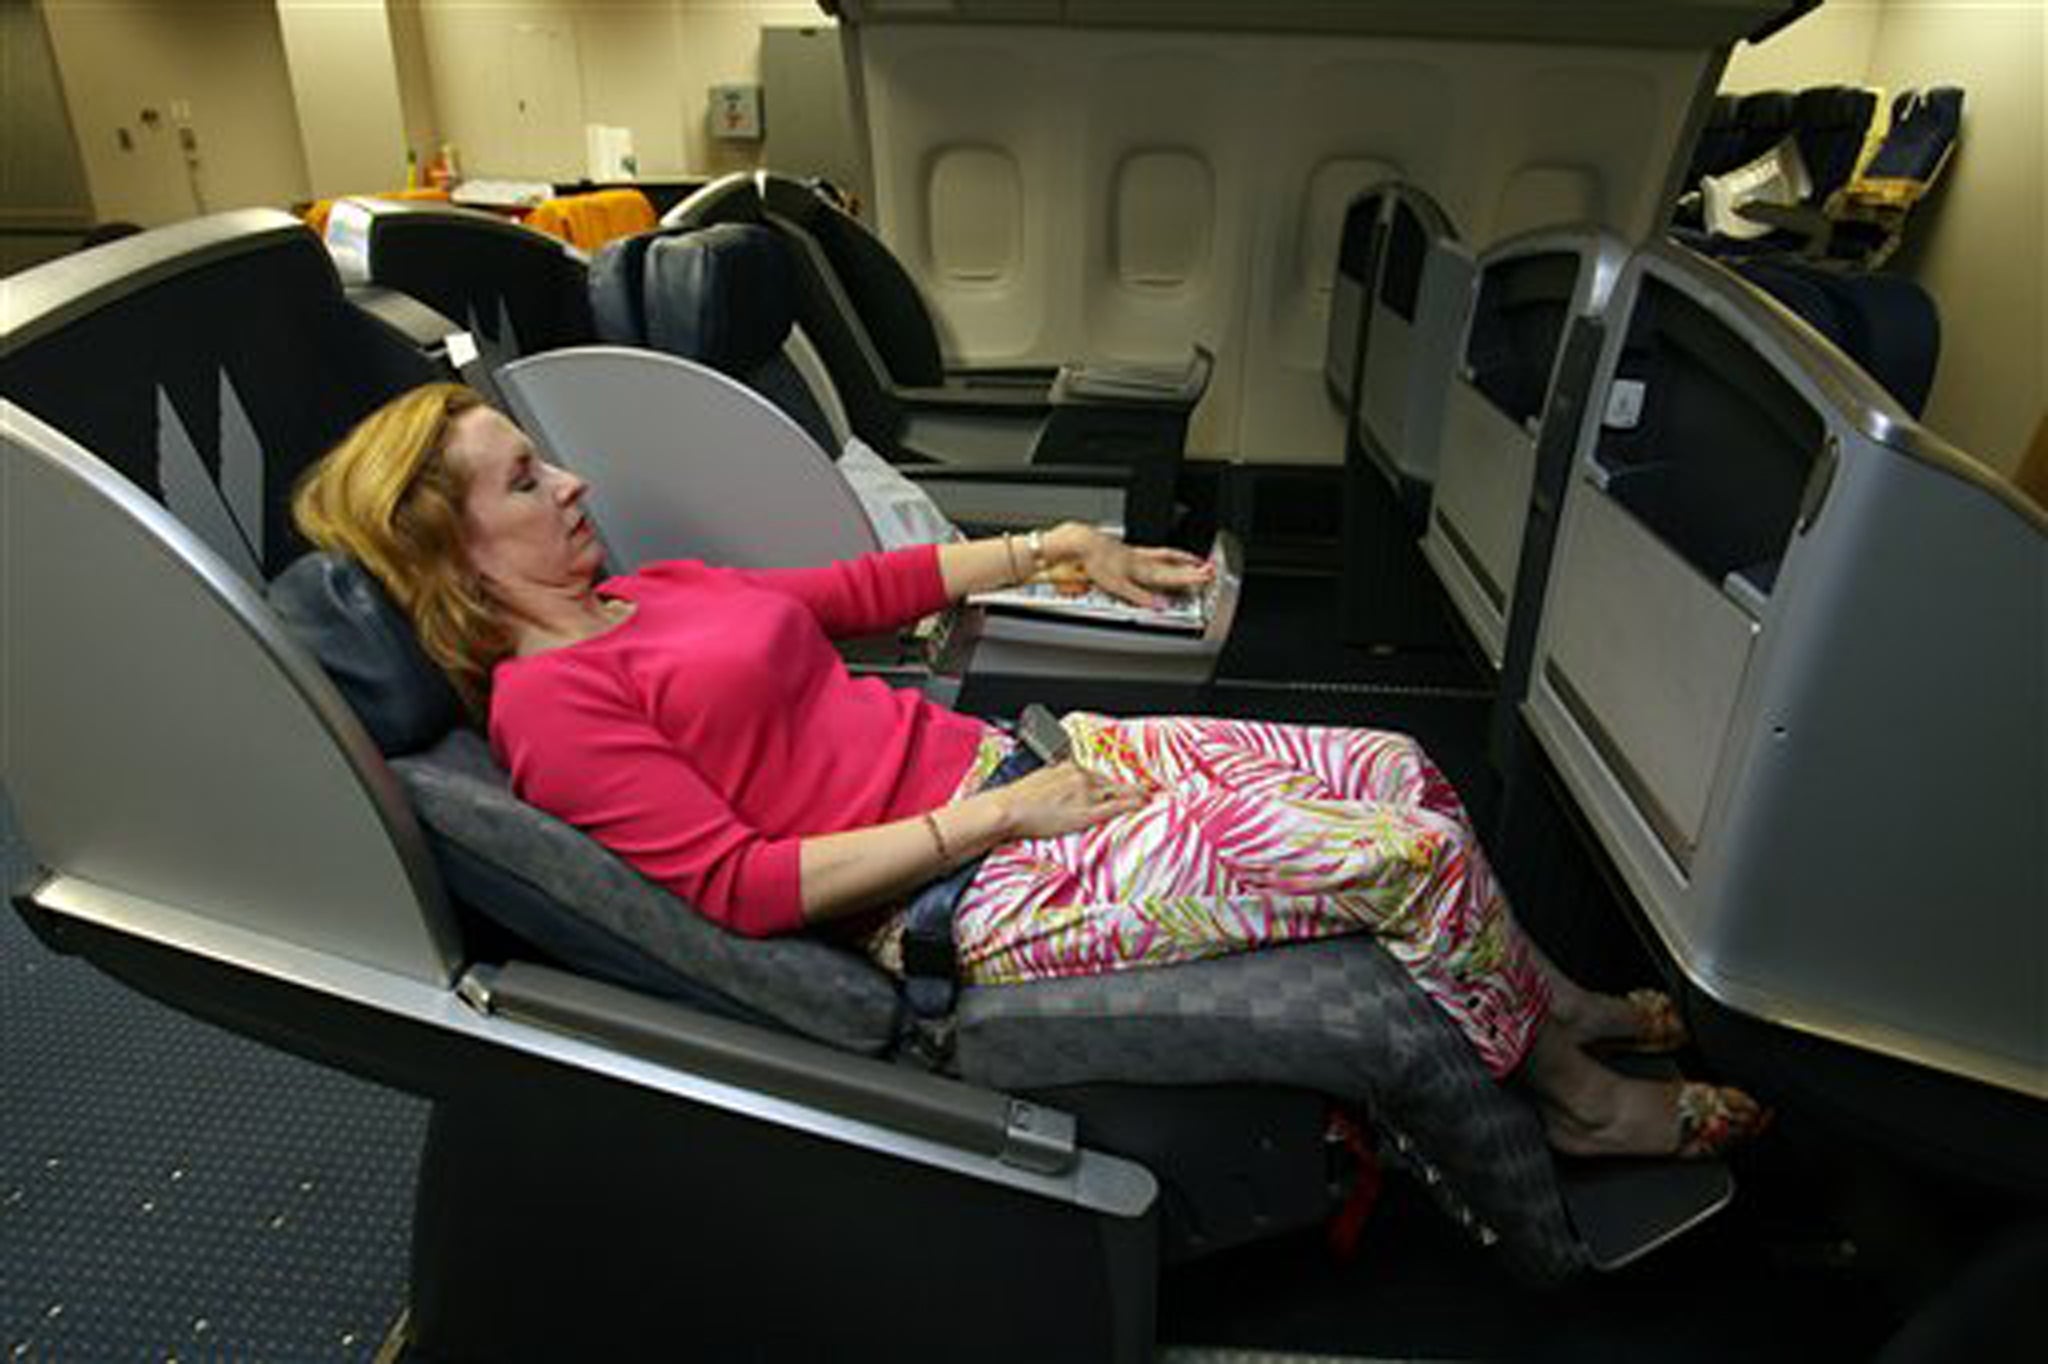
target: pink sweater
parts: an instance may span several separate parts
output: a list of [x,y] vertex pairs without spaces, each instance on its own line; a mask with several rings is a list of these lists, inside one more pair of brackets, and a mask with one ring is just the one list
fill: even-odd
[[500,663],[493,677],[489,735],[521,798],[575,825],[715,921],[758,937],[801,928],[799,840],[909,817],[944,804],[972,762],[984,726],[875,679],[852,679],[827,639],[891,630],[947,604],[934,547],[926,546],[813,568],[742,572],[679,560],[606,581],[599,591],[637,603],[629,620],[595,639]]

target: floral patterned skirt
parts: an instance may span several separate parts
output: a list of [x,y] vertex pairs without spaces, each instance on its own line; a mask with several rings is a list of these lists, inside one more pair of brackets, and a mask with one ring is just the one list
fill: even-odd
[[[1076,834],[1004,844],[989,853],[959,905],[955,925],[960,978],[970,984],[1012,983],[1189,961],[1257,947],[1356,932],[1372,933],[1463,1032],[1492,1073],[1502,1076],[1518,1065],[1547,1006],[1547,988],[1499,890],[1456,793],[1412,739],[1395,733],[1198,717],[1118,719],[1077,711],[1062,720],[1082,766],[1153,793],[1140,809]],[[1013,742],[993,732],[954,797],[971,795]],[[897,968],[898,915],[868,941],[883,966]]]

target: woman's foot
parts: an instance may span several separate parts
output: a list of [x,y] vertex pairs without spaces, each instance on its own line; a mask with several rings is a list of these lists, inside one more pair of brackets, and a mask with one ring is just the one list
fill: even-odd
[[1665,992],[1646,988],[1634,990],[1623,996],[1596,993],[1574,986],[1559,990],[1553,982],[1550,1018],[1577,1046],[1662,1054],[1680,1049],[1688,1040],[1688,1032],[1675,1002]]
[[1718,1155],[1761,1132],[1769,1121],[1768,1111],[1740,1089],[1697,1082],[1637,1079],[1612,1071],[1588,1054],[1552,1015],[1537,1032],[1520,1074],[1538,1099],[1549,1143],[1558,1151],[1582,1156],[1641,1156],[1695,1158]]
[[1771,1113],[1741,1089],[1691,1081],[1639,1081],[1616,1076],[1606,1095],[1573,1106],[1545,1100],[1542,1105],[1547,1138],[1556,1150],[1578,1156],[1659,1156],[1693,1159],[1717,1157],[1760,1134],[1768,1126]]

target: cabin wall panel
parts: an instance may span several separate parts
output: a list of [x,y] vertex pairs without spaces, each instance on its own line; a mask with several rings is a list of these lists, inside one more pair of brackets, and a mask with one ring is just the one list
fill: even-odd
[[[42,12],[95,214],[102,220],[127,220],[154,227],[207,212],[250,206],[281,205],[308,197],[308,177],[278,18],[273,6],[192,4],[160,0],[46,0]],[[187,114],[196,144],[196,161],[188,164],[177,126],[180,105]]]
[[340,6],[326,0],[277,0],[276,6],[312,196],[323,198],[396,187],[405,184],[407,137],[392,23],[383,4]]
[[[1476,250],[1504,233],[1589,214],[1634,240],[1659,225],[1658,191],[1708,55],[1304,36],[890,25],[863,31],[860,52],[875,176],[876,225],[929,296],[948,354],[962,363],[1007,364],[1085,360],[1174,361],[1198,341],[1217,351],[1217,372],[1190,432],[1191,451],[1269,461],[1340,460],[1343,423],[1323,392],[1321,373],[1339,222],[1348,198],[1377,178],[1398,173],[1437,195]],[[950,148],[1009,153],[1021,202],[1014,270],[948,270],[932,243],[968,216]]]
[[[583,124],[594,122],[630,128],[642,176],[717,175],[756,167],[763,142],[714,140],[709,130],[709,87],[714,84],[761,81],[761,29],[772,24],[830,28],[834,22],[812,3],[795,0],[645,0],[600,4],[579,0],[418,0],[441,138],[458,145],[466,174],[574,180],[587,169]],[[552,82],[571,102],[545,129],[532,130],[523,119],[510,67],[515,33],[557,33],[575,79]]]

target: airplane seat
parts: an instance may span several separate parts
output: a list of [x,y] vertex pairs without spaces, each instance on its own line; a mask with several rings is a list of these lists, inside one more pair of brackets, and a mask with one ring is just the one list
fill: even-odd
[[330,218],[326,241],[348,286],[392,291],[415,300],[471,334],[490,368],[523,355],[597,339],[584,260],[560,241],[489,212],[445,204],[392,203],[345,200]]
[[[809,184],[772,175],[763,184],[764,208],[771,214],[784,217],[814,237],[872,342],[891,380],[900,387],[940,387],[948,381],[948,372],[936,327],[910,274],[883,243],[855,218]],[[1055,366],[1009,372],[1048,388],[1054,379]]]
[[[697,229],[668,229],[629,247],[640,262],[643,355],[603,347],[530,358],[504,370],[499,383],[527,431],[565,462],[594,476],[597,516],[615,553],[632,544],[659,558],[686,544],[696,556],[736,564],[808,563],[866,552],[905,520],[895,508],[915,499],[908,528],[917,538],[952,537],[945,514],[897,479],[871,486],[889,468],[848,455],[835,414],[844,410],[827,372],[809,363],[791,281],[788,240],[764,226],[733,222]],[[1119,679],[1199,685],[1208,681],[1230,635],[1241,590],[1236,541],[1219,535],[1219,587],[1199,629],[1173,631],[1001,609],[954,611],[916,652],[945,675]],[[859,645],[861,662],[902,666],[903,654],[884,645],[879,659],[870,645]],[[706,426],[712,410],[728,412],[736,425],[716,439]],[[789,425],[762,421],[747,400],[765,400]],[[736,384],[711,384],[694,366],[705,366]]]
[[616,239],[593,253],[587,271],[586,283],[596,342],[636,346],[645,343],[646,325],[643,285],[646,249],[659,231]]
[[[1340,585],[1340,629],[1347,642],[1381,647],[1451,651],[1456,645],[1415,542],[1424,525],[1437,475],[1439,430],[1473,278],[1473,261],[1448,216],[1427,192],[1410,183],[1390,182],[1370,189],[1353,205],[1376,204],[1380,222],[1347,214],[1347,232],[1372,232],[1351,351],[1355,353],[1350,403],[1345,410],[1345,517]],[[1338,299],[1347,293],[1340,245],[1339,277],[1333,296],[1333,330]]]
[[594,977],[689,1003],[726,1017],[780,1026],[865,1055],[885,1052],[897,1040],[899,1008],[895,990],[880,973],[818,939],[792,938],[752,944],[724,932],[677,903],[581,834],[520,801],[443,674],[419,647],[408,624],[373,576],[346,556],[317,552],[304,555],[271,581],[268,603],[331,677],[403,783],[457,906],[510,935],[499,950],[539,949],[547,960]]
[[[1302,1087],[1327,1094],[1371,1095],[1391,1145],[1387,1158],[1417,1171],[1467,1233],[1493,1245],[1499,1218],[1522,1230],[1524,1270],[1545,1278],[1576,1262],[1576,1250],[1556,1235],[1549,1157],[1526,1109],[1500,1093],[1463,1041],[1387,955],[1363,940],[1257,953],[1183,967],[962,991],[948,1054],[917,1052],[896,986],[864,957],[813,937],[748,940],[712,925],[585,836],[517,800],[480,737],[463,726],[449,691],[375,581],[349,560],[318,553],[304,557],[272,585],[271,599],[386,747],[453,893],[555,963],[729,1017],[790,1030],[847,1051],[941,1064],[970,1080],[1065,1105],[1069,1089],[1094,1123],[1141,1131],[1161,1085],[1183,1087],[1135,1155],[1164,1176],[1180,1208],[1166,1250],[1176,1259],[1268,1233],[1241,1203],[1246,1164],[1277,1139],[1299,1154],[1303,1120],[1320,1136],[1325,1105],[1303,1105]],[[1329,1213],[1322,1155],[1298,1168],[1264,1170],[1265,1193],[1310,1223]],[[1180,1125],[1214,1108],[1254,1127],[1262,1138],[1248,1149],[1198,1140]],[[1333,1017],[1345,1019],[1341,1043],[1324,1042]],[[1484,1181],[1481,1200],[1468,1201],[1471,1182]]]
[[[1039,1289],[1094,1306],[1020,1324],[988,1346],[991,1357],[1146,1357],[1158,1260],[1311,1222],[1331,1206],[1319,1085],[1372,1106],[1397,1152],[1476,1238],[1539,1279],[1583,1265],[1534,1113],[1481,1071],[1468,1045],[1371,940],[1359,938],[1104,979],[1058,1000],[1035,985],[967,989],[954,1078],[924,1071],[882,1039],[896,1015],[893,986],[863,960],[839,953],[837,977],[815,968],[822,943],[722,943],[671,902],[614,904],[613,940],[573,932],[497,960],[480,959],[474,911],[505,908],[516,882],[581,896],[607,880],[596,845],[569,831],[540,839],[504,797],[472,736],[387,762],[379,743],[426,743],[449,718],[445,698],[358,711],[347,693],[404,667],[321,667],[334,648],[299,642],[307,608],[363,606],[344,584],[283,574],[272,606],[256,587],[299,553],[285,526],[285,493],[301,468],[384,397],[434,374],[413,345],[349,306],[320,243],[286,215],[251,210],[168,228],[11,278],[0,341],[1,621],[10,657],[0,723],[9,794],[39,869],[15,901],[43,935],[175,1008],[434,1100],[414,1219],[413,1343],[430,1356],[541,1354],[618,1329],[660,1339],[683,1309],[704,1339],[756,1339],[765,1306],[753,1266],[793,1245],[889,1219],[917,1224],[917,1279],[934,1290],[906,1323],[895,1289],[913,1269],[891,1242],[845,1266],[809,1341],[887,1340],[898,1357],[952,1358],[967,1326],[1001,1310],[1026,1264]],[[1145,1087],[1176,1027],[1192,1029],[1171,1105],[1199,1107],[1212,1091],[1243,1139],[1207,1150],[1200,1118],[1152,1124],[1174,1193],[1163,1209],[1153,1166],[1079,1135],[1067,1109],[988,1088],[980,1073],[1022,1074],[1023,1038],[1047,1015],[1079,1020],[1096,1010],[1088,1047],[1068,1046],[1047,1090],[1097,1113],[1096,1085]],[[775,1028],[614,981],[665,963],[702,984],[726,961],[735,973],[708,988],[778,1020]],[[506,832],[524,857],[479,882],[448,852]],[[232,754],[240,776],[192,800],[192,773],[216,770]],[[374,647],[392,631],[341,629],[344,651]],[[1208,1045],[1257,1023],[1262,1047]],[[867,1028],[857,1045],[821,1044],[818,1031]]]
[[[1627,339],[1599,362],[1592,407],[1604,416],[1575,442],[1522,716],[1631,894],[1652,943],[1680,984],[1701,1050],[1773,1102],[1834,1120],[1912,1160],[2038,1200],[2048,1194],[2037,1154],[2048,1135],[2048,1056],[2039,1024],[2048,989],[2045,959],[2013,944],[2038,942],[2047,889],[2037,834],[2048,814],[2047,746],[2048,517],[1997,474],[1917,425],[1877,383],[1780,304],[1718,265],[1669,244],[1640,248],[1614,291],[1615,326]],[[1960,859],[1926,855],[1953,839],[1970,850]]]
[[[0,395],[63,429],[145,492],[165,503],[246,577],[260,583],[303,549],[287,512],[292,480],[380,400],[441,375],[401,334],[351,304],[321,242],[290,215],[254,210],[202,219],[147,233],[10,278],[3,294],[8,345],[0,357]],[[331,375],[314,387],[301,383],[308,374]],[[222,299],[264,301],[224,308]]]
[[1748,162],[1769,151],[1795,128],[1796,94],[1786,90],[1764,90],[1740,96],[1735,115],[1741,130],[1740,152],[1736,164]]
[[1929,193],[1953,155],[1960,131],[1964,91],[1958,86],[1940,86],[1904,91],[1893,100],[1886,134],[1867,162],[1830,207],[1831,231],[1823,249],[1825,255],[1871,271],[1881,266],[1899,246],[1912,208]]
[[645,343],[654,349],[700,361],[747,384],[791,416],[827,453],[836,456],[841,446],[826,411],[785,349],[797,324],[796,290],[785,244],[769,230],[733,224],[650,240],[643,254],[643,313],[646,318]]
[[1324,367],[1325,387],[1347,423],[1353,410],[1367,315],[1364,302],[1378,274],[1378,258],[1384,244],[1383,194],[1375,187],[1357,195],[1347,207],[1340,231],[1338,264],[1331,294]]
[[1725,93],[1714,96],[1707,118],[1693,145],[1680,197],[1674,211],[1672,228],[1686,240],[1694,240],[1703,229],[1702,204],[1697,188],[1705,177],[1722,175],[1743,163],[1747,134],[1740,118],[1741,96]]
[[1920,417],[1930,393],[1940,352],[1941,330],[1938,308],[1926,287],[1907,277],[1875,272],[1850,273],[1798,258],[1768,256],[1731,262],[1737,273],[1785,304],[1866,370],[1911,416]]
[[1589,417],[1593,365],[1609,341],[1606,301],[1628,251],[1616,238],[1596,228],[1543,229],[1498,243],[1479,258],[1473,300],[1456,344],[1455,367],[1441,423],[1441,465],[1421,549],[1466,631],[1498,673],[1496,720],[1513,712],[1524,686],[1524,642],[1541,610],[1555,518],[1569,454]]
[[[772,227],[786,240],[797,278],[800,323],[839,393],[854,434],[891,461],[922,468],[916,475],[956,520],[979,525],[1017,525],[1045,519],[1045,508],[1107,503],[1134,540],[1166,540],[1176,520],[1174,492],[1190,417],[1213,372],[1213,356],[1198,344],[1185,366],[1070,364],[1053,371],[997,370],[942,374],[934,384],[899,383],[880,339],[819,234],[863,242],[859,261],[887,248],[812,186],[764,171],[720,180],[680,203],[662,220],[665,227],[694,227],[749,221]],[[863,289],[884,297],[878,316],[899,334],[924,335],[910,317],[931,328],[922,298],[892,257],[889,272],[862,271]],[[898,364],[929,358],[920,344],[898,342]],[[1060,492],[1062,487],[1115,489],[1109,498]]]
[[[1789,104],[1765,95],[1746,97],[1740,112],[1755,119],[1745,127],[1750,158],[1727,172],[1701,181],[1706,231],[1687,243],[1720,258],[1791,252],[1820,254],[1832,231],[1828,212],[1864,157],[1879,98],[1875,90],[1849,86],[1818,86],[1788,96]],[[1758,146],[1779,123],[1780,113],[1787,117],[1780,137]]]

